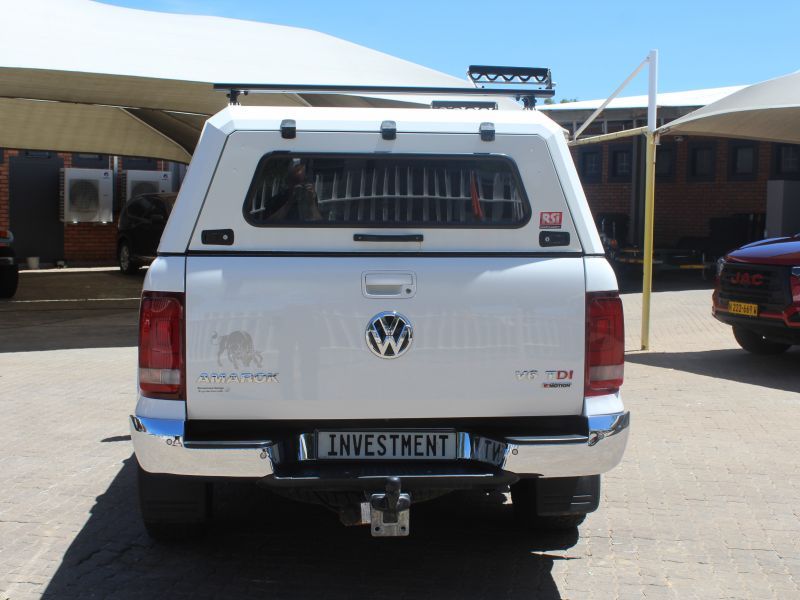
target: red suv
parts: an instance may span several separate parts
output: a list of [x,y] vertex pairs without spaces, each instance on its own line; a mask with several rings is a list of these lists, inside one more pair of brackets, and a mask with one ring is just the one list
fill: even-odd
[[751,243],[730,253],[718,262],[716,288],[713,294],[713,315],[719,320],[733,326],[734,336],[741,347],[750,352],[758,354],[779,354],[800,343],[800,234],[793,237],[774,238]]

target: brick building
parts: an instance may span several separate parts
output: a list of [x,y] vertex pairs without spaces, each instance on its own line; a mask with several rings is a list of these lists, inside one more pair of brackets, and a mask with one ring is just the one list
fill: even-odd
[[[126,200],[125,178],[128,170],[147,171],[169,171],[176,186],[182,174],[182,165],[161,160],[133,157],[115,157],[97,154],[55,152],[12,149],[0,149],[0,229],[10,229],[15,235],[15,251],[22,266],[28,256],[38,256],[43,266],[91,266],[116,264],[116,224],[120,209]],[[60,170],[74,168],[110,170],[113,188],[113,218],[105,222],[71,222],[63,219],[63,179]]]
[[[764,236],[764,215],[766,210],[768,181],[800,179],[800,146],[755,141],[687,136],[663,136],[657,149],[655,215],[655,247],[706,247],[714,237],[723,237],[719,245],[740,244]],[[630,225],[626,241],[635,245],[641,243],[644,206],[644,161],[645,145],[643,135],[606,142],[572,147],[572,153],[591,208],[597,219],[610,214],[628,215]],[[610,133],[647,125],[647,96],[616,98],[580,137]],[[685,92],[658,94],[658,124],[662,125],[738,90],[740,86]],[[542,106],[542,110],[572,134],[603,101],[598,100]]]

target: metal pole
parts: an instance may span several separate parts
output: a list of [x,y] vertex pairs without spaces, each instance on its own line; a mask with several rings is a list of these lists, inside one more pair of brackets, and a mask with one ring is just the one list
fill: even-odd
[[654,220],[655,180],[656,152],[656,136],[655,131],[657,124],[656,116],[657,106],[657,72],[658,50],[651,50],[648,56],[649,68],[649,86],[648,123],[645,174],[645,214],[643,248],[644,252],[641,339],[641,350],[649,350],[650,317],[652,284]]
[[647,58],[642,61],[636,68],[616,90],[598,107],[574,134],[573,139],[577,139],[580,135],[595,119],[606,107],[609,103],[619,95],[622,91],[636,76],[650,59],[654,51],[651,51]]

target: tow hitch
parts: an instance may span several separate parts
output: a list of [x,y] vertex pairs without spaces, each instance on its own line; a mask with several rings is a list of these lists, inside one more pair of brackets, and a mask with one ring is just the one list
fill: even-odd
[[370,500],[370,513],[371,533],[372,537],[408,536],[410,531],[410,513],[411,499],[409,493],[401,493],[401,483],[399,477],[391,477],[386,480],[385,493],[372,494]]

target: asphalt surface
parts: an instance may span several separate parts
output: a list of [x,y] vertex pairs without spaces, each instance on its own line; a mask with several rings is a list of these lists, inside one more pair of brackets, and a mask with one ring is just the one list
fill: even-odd
[[153,543],[142,529],[136,504],[135,465],[127,430],[127,416],[135,404],[136,306],[141,277],[125,278],[110,270],[87,273],[24,273],[17,302],[0,302],[0,579],[0,600],[30,598],[707,598],[800,598],[800,487],[795,440],[800,394],[800,349],[777,357],[753,357],[736,348],[729,328],[711,319],[707,288],[655,293],[651,352],[638,352],[641,294],[625,294],[628,355],[623,396],[633,415],[630,445],[621,466],[604,477],[602,505],[580,528],[560,535],[531,533],[516,527],[506,495],[477,493],[452,495],[413,507],[409,539],[372,539],[367,528],[345,528],[324,508],[290,502],[247,484],[225,484],[215,489],[215,523],[208,537],[197,543],[170,546]]

